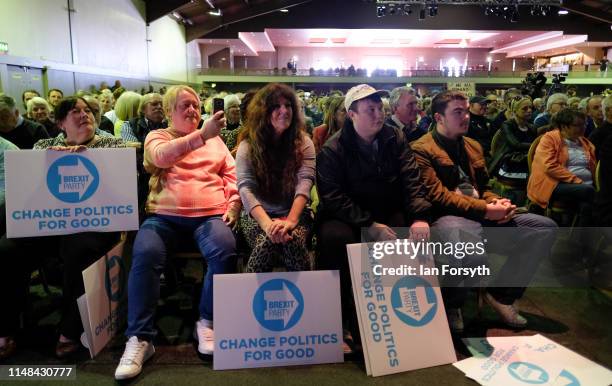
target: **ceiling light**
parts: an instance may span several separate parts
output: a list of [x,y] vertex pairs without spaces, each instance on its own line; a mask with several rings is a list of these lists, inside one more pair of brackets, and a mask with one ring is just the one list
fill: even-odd
[[288,13],[289,11],[288,9],[285,8],[278,10],[283,13]]
[[207,12],[211,15],[216,16],[222,16],[222,12],[221,9],[216,9],[218,10],[212,11]]
[[559,15],[565,15],[569,14],[569,11],[565,9],[560,9],[558,12]]

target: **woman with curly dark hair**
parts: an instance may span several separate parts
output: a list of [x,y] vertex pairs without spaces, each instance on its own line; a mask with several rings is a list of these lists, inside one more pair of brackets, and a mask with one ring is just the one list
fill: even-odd
[[304,131],[304,121],[299,112],[297,97],[292,89],[283,84],[269,84],[256,93],[248,107],[244,138],[238,148],[236,160],[239,193],[244,205],[244,210],[241,216],[241,229],[252,251],[247,266],[247,272],[266,272],[272,269],[274,256],[279,254],[283,257],[286,268],[290,271],[310,270],[310,263],[306,240],[312,225],[312,217],[306,206],[310,198],[310,191],[314,181],[315,165],[315,152],[313,143]]

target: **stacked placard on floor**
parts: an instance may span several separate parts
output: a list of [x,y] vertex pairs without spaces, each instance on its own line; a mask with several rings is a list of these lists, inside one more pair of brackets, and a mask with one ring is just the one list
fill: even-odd
[[464,340],[468,348],[474,356],[453,364],[467,376],[482,385],[503,385],[508,386],[529,384],[533,385],[576,386],[607,386],[612,384],[612,371],[589,360],[559,344],[539,334],[533,336],[511,337],[468,338]]

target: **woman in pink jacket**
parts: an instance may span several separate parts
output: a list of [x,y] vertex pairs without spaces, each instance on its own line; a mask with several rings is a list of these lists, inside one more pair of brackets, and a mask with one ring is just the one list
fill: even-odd
[[151,174],[149,185],[150,191],[146,205],[146,211],[150,216],[143,222],[134,242],[132,262],[128,284],[128,323],[126,348],[115,373],[116,379],[127,379],[140,374],[143,363],[154,354],[152,340],[156,333],[154,326],[154,314],[159,296],[160,285],[159,280],[167,258],[185,236],[195,240],[207,264],[199,309],[200,317],[195,329],[198,340],[198,353],[212,355],[214,345],[213,324],[213,275],[232,272],[235,268],[236,244],[231,228],[235,224],[241,206],[236,184],[235,163],[228,149],[218,135],[225,122],[222,111],[217,113],[205,121],[200,130],[200,101],[197,93],[188,86],[173,86],[165,93],[163,101],[164,110],[169,122],[169,128],[150,132],[145,139],[144,162],[145,169]]

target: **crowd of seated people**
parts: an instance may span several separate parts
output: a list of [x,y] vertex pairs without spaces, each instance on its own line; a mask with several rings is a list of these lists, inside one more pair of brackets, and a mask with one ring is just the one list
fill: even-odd
[[[534,101],[516,89],[506,90],[502,100],[494,94],[469,98],[456,90],[421,97],[413,88],[399,87],[389,92],[362,85],[320,96],[272,83],[250,92],[201,95],[188,86],[173,86],[161,93],[127,92],[120,84],[93,94],[83,92],[64,98],[60,90],[50,91],[48,101],[34,95],[27,95],[28,119],[20,115],[13,98],[0,94],[0,151],[31,148],[81,152],[94,147],[123,147],[130,142],[140,143],[137,152],[138,192],[141,225],[132,244],[132,264],[128,279],[127,343],[115,373],[117,380],[138,376],[144,363],[154,354],[155,312],[160,294],[160,276],[172,253],[191,238],[207,263],[194,331],[199,354],[210,355],[214,352],[213,274],[236,272],[237,240],[245,239],[249,252],[245,259],[247,272],[268,272],[279,261],[287,270],[336,269],[340,271],[344,353],[355,351],[358,330],[345,245],[352,243],[400,238],[427,239],[431,232],[439,232],[452,242],[460,241],[444,229],[459,228],[479,238],[487,227],[530,228],[532,232],[518,232],[512,243],[529,246],[523,253],[512,257],[500,269],[516,279],[514,287],[492,284],[483,291],[483,299],[509,327],[524,328],[528,322],[515,305],[551,248],[557,224],[541,214],[555,200],[578,202],[579,226],[610,224],[612,205],[603,192],[610,192],[612,96],[583,98],[584,111],[568,107],[566,94],[553,94],[545,101],[546,113],[534,114]],[[9,262],[1,272],[0,284],[5,290],[5,313],[0,323],[0,359],[10,356],[17,348],[16,335],[31,272],[39,263],[37,250],[54,251],[63,268],[63,301],[56,354],[63,357],[79,349],[82,330],[75,299],[84,292],[80,272],[119,240],[119,234],[98,232],[8,240],[3,217],[0,252]],[[450,283],[442,290],[451,329],[457,333],[465,328],[461,309],[474,283]],[[492,191],[490,180],[519,173],[535,213],[518,213],[524,203],[511,201]],[[473,255],[453,262],[466,268],[482,264],[482,256]],[[601,159],[601,195],[595,192],[595,164]],[[319,204],[316,216],[309,210],[312,191],[318,192]],[[224,111],[212,112],[212,99],[224,98]],[[538,141],[530,171],[527,155],[534,141]],[[0,198],[4,201],[4,178],[0,163]],[[316,127],[311,136],[306,129],[307,116]],[[601,212],[593,215],[592,202],[600,202]],[[395,230],[401,225],[409,230],[405,235]],[[593,144],[586,137],[591,124]]]

